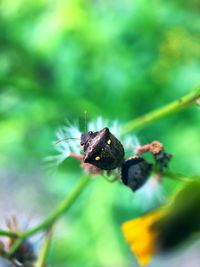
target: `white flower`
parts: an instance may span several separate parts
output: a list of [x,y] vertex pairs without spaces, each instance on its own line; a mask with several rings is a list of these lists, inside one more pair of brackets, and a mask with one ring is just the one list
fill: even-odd
[[156,176],[151,176],[148,180],[140,189],[135,192],[134,199],[134,206],[139,208],[140,210],[144,212],[156,208],[160,205],[163,204],[166,198],[166,195],[163,187],[161,184],[159,178],[158,180]]
[[[119,122],[115,120],[113,121],[105,120],[101,118],[103,117],[98,117],[98,118],[88,123],[88,128],[87,126],[88,131],[98,131],[102,129],[103,128],[108,127],[112,134],[114,134],[122,143],[124,147],[126,153],[133,155],[139,145],[139,141],[135,135],[123,137],[122,135],[121,126]],[[62,163],[65,159],[69,157],[72,152],[77,154],[81,154],[81,150],[80,141],[71,139],[68,140],[64,140],[56,144],[55,141],[53,145],[58,153],[57,155],[47,157],[45,160],[52,163],[50,166],[58,165]],[[61,140],[65,138],[81,138],[82,133],[79,128],[80,127],[76,124],[71,124],[67,123],[67,125],[59,129],[56,133],[57,140]]]
[[[21,210],[20,212],[20,216],[11,215],[11,211],[5,211],[2,217],[6,217],[5,221],[2,220],[0,224],[0,228],[9,231],[20,233],[34,227],[39,224],[39,219],[33,218],[27,218],[27,214],[21,213]],[[44,238],[45,234],[41,233],[37,233],[37,234],[25,240],[29,242],[29,246],[32,251],[33,248],[33,255],[34,255],[38,254],[41,248]],[[7,252],[9,249],[11,239],[12,241],[13,239],[12,238],[8,239],[8,237],[0,237],[0,242],[2,242],[4,248]],[[19,266],[22,266],[21,263],[19,263]],[[23,253],[23,252],[24,251],[20,252]],[[16,262],[18,262],[17,259]]]
[[[148,180],[141,188],[134,193],[134,206],[138,206],[141,210],[146,211],[155,207],[162,203],[165,199],[165,194],[159,180],[152,176]],[[129,135],[123,136],[122,131],[122,127],[117,120],[112,121],[106,120],[99,116],[98,118],[88,123],[87,130],[90,131],[98,131],[103,128],[108,127],[112,134],[113,134],[120,140],[124,147],[125,151],[125,157],[134,156],[136,152],[141,145],[136,135]],[[83,152],[79,140],[64,140],[56,144],[54,141],[54,147],[58,153],[57,155],[48,157],[47,160],[51,162],[51,166],[57,166],[70,156],[70,153],[75,153],[79,155]],[[82,133],[79,128],[78,124],[71,124],[67,123],[67,125],[59,129],[56,134],[57,140],[61,140],[64,138],[81,138]],[[112,171],[113,177],[120,176],[117,170]],[[120,177],[117,178],[120,180]]]

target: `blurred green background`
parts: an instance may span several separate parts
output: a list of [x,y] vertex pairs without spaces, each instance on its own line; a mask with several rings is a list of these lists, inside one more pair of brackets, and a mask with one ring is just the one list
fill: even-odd
[[[58,168],[44,169],[43,157],[55,154],[52,144],[57,128],[65,123],[66,119],[72,123],[77,121],[84,130],[84,111],[87,110],[89,120],[99,116],[112,120],[116,119],[123,123],[165,104],[189,92],[200,84],[200,5],[198,0],[184,1],[110,0],[29,0],[1,0],[0,5],[0,197],[1,227],[5,217],[16,212],[20,222],[24,221],[33,223],[45,218],[78,180],[82,172],[77,161],[69,158]],[[120,267],[137,266],[120,232],[120,223],[142,213],[141,209],[134,206],[134,195],[126,188],[117,183],[111,184],[98,177],[90,185],[70,211],[58,224],[56,228],[49,260],[50,266],[63,267]],[[156,139],[161,141],[174,156],[170,169],[188,175],[200,174],[199,158],[200,144],[199,140],[200,124],[199,107],[193,107],[189,109],[154,123],[136,133],[142,143]],[[167,178],[162,184],[168,196],[178,184]],[[151,266],[162,266],[156,262]]]

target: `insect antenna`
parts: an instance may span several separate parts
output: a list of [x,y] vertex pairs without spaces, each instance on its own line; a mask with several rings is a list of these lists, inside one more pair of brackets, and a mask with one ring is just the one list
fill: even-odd
[[84,111],[84,119],[85,125],[84,129],[85,127],[85,132],[89,131],[87,129],[88,116],[87,111]]
[[57,144],[63,141],[68,140],[80,140],[80,138],[62,138],[64,139],[60,139],[55,142],[55,144]]

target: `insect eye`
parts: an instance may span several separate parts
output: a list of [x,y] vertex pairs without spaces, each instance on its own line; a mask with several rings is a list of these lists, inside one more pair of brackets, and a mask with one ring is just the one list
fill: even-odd
[[111,144],[111,140],[109,138],[107,141],[108,146],[109,145]]
[[96,162],[97,161],[101,159],[100,156],[96,156],[98,157],[95,157]]

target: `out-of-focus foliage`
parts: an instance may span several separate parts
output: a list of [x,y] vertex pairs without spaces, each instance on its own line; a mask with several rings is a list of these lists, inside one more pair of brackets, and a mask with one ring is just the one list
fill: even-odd
[[[43,158],[54,153],[51,143],[54,138],[55,130],[67,120],[71,122],[78,121],[84,130],[84,111],[87,110],[89,119],[100,116],[125,122],[175,99],[188,92],[199,84],[200,58],[200,6],[197,0],[182,1],[112,0],[60,0],[56,1],[34,0],[1,0],[0,5],[0,167],[1,218],[11,211],[18,211],[18,217],[26,215],[30,218],[44,218],[73,186],[81,174],[79,163],[70,158],[58,169],[44,171],[41,163]],[[126,188],[116,183],[110,184],[98,177],[89,187],[67,216],[58,224],[50,257],[52,266],[61,267],[95,266],[108,267],[123,267],[132,266],[133,262],[120,232],[119,225],[125,219],[133,217],[140,213],[140,209],[134,206],[134,195]],[[152,124],[137,133],[142,144],[154,139],[162,141],[174,156],[170,169],[187,175],[200,173],[199,157],[200,145],[199,138],[200,122],[199,109],[194,107]],[[176,183],[167,179],[163,183],[167,194],[175,188]]]

